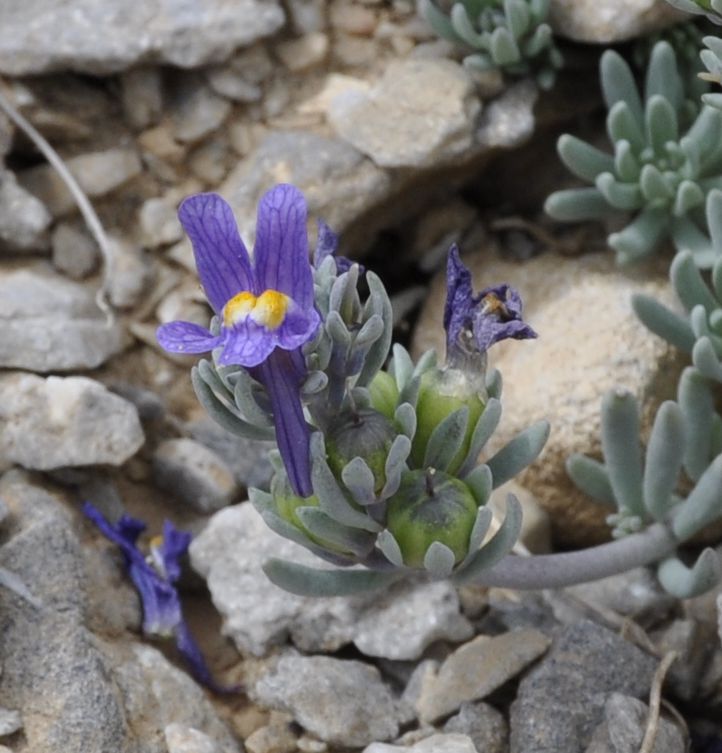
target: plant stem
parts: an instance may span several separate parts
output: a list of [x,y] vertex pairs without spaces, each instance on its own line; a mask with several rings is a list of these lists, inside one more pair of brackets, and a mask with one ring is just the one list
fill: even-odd
[[655,523],[644,531],[615,541],[580,551],[527,557],[508,555],[494,566],[482,572],[473,580],[475,584],[523,590],[557,588],[579,584],[622,573],[634,568],[661,560],[673,553],[679,543],[664,523]]

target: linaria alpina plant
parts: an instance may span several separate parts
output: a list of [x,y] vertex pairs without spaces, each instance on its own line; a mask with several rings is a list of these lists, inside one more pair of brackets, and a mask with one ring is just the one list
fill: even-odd
[[[497,371],[486,372],[486,350],[501,339],[536,337],[523,319],[520,294],[505,284],[475,292],[456,247],[448,254],[446,315],[447,361],[439,367],[432,351],[416,362],[397,344],[388,368],[384,367],[391,345],[391,305],[382,283],[370,270],[365,273],[368,296],[359,294],[360,267],[335,255],[336,237],[322,224],[313,264],[308,259],[305,200],[293,186],[276,186],[260,202],[254,266],[240,239],[229,207],[217,195],[191,197],[181,209],[181,218],[191,235],[199,273],[216,316],[210,331],[182,322],[161,326],[158,340],[172,352],[213,352],[192,371],[197,397],[216,421],[232,432],[251,437],[276,437],[279,451],[272,456],[275,472],[269,493],[250,489],[250,499],[271,529],[311,550],[328,564],[322,569],[272,558],[263,567],[272,582],[294,593],[329,596],[376,589],[421,571],[429,577],[518,588],[556,587],[591,580],[657,561],[662,585],[677,595],[695,594],[714,583],[720,567],[714,552],[706,551],[691,570],[675,557],[675,550],[707,523],[722,516],[722,459],[703,452],[685,427],[696,400],[662,406],[642,465],[635,404],[625,393],[611,393],[604,406],[604,464],[580,456],[569,462],[573,477],[593,496],[617,507],[612,522],[619,540],[584,551],[526,558],[510,555],[522,525],[520,504],[509,494],[505,517],[494,530],[488,495],[537,458],[549,434],[546,422],[534,424],[482,463],[477,462],[501,417],[501,378]],[[694,486],[686,497],[677,492],[678,476],[684,466]],[[279,377],[259,367],[269,360],[288,372]],[[685,458],[704,458],[691,470]]]
[[622,212],[631,212],[636,214],[627,226],[609,236],[608,243],[617,253],[617,261],[622,264],[634,262],[656,250],[669,237],[678,250],[689,250],[699,268],[711,268],[718,254],[707,236],[706,198],[711,190],[722,187],[722,111],[705,106],[691,125],[684,124],[684,81],[678,70],[673,49],[665,42],[658,42],[653,49],[647,70],[643,98],[638,90],[629,66],[617,52],[607,50],[601,58],[601,83],[608,112],[607,131],[615,153],[609,154],[568,134],[559,139],[558,150],[563,162],[578,177],[595,185],[590,188],[578,188],[555,192],[547,200],[545,209],[553,218],[564,221],[599,219]]
[[438,35],[471,51],[463,60],[464,65],[473,70],[485,71],[498,69],[508,76],[517,77],[533,74],[542,89],[549,89],[554,85],[557,70],[563,66],[563,57],[554,44],[551,28],[546,21],[549,10],[549,0],[454,0],[448,15],[432,0],[420,0],[419,7],[421,13]]

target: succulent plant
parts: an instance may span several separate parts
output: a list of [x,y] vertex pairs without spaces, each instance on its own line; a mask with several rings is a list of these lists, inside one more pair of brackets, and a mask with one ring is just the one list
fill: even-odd
[[607,131],[615,153],[609,154],[570,135],[562,136],[557,145],[563,162],[580,179],[594,183],[594,187],[565,190],[554,193],[547,200],[545,209],[553,218],[564,221],[604,218],[619,212],[636,212],[634,219],[620,231],[609,235],[608,244],[616,250],[618,263],[633,262],[653,252],[665,239],[670,238],[679,250],[690,249],[697,265],[708,269],[715,262],[716,251],[710,243],[702,244],[706,229],[705,198],[712,189],[722,187],[722,112],[705,106],[690,127],[683,132],[684,82],[678,70],[674,51],[667,42],[658,42],[653,49],[646,75],[643,97],[639,93],[629,66],[617,52],[607,50],[601,59],[601,83],[608,112]]
[[681,108],[680,124],[690,124],[700,111],[702,98],[709,91],[709,84],[702,75],[703,67],[700,57],[704,44],[704,33],[698,20],[694,19],[687,22],[678,24],[637,40],[633,49],[632,60],[636,69],[645,72],[654,47],[660,41],[667,42],[674,50],[679,72],[683,82],[684,101]]
[[707,283],[695,265],[692,254],[688,251],[677,253],[670,268],[670,276],[673,287],[686,312],[684,316],[670,309],[651,297],[639,294],[633,297],[632,304],[639,318],[650,330],[681,350],[691,354],[694,366],[707,378],[722,384],[722,191],[713,191],[708,198],[707,205],[713,242],[719,255],[711,271],[711,285]]
[[[707,73],[700,73],[700,78],[718,85],[722,85],[722,39],[714,36],[705,36],[702,41],[706,48],[700,51],[700,56],[701,60],[707,70]],[[705,104],[718,109],[722,109],[722,93],[719,92],[703,93],[702,100]]]
[[[722,461],[719,430],[713,440],[712,424],[720,425],[719,417],[711,409],[711,392],[694,368],[688,368],[680,381],[678,403],[666,400],[657,412],[644,456],[639,441],[639,411],[634,397],[626,391],[616,390],[607,394],[602,404],[602,433],[603,463],[582,455],[572,455],[566,464],[569,474],[578,487],[593,499],[615,511],[607,518],[617,538],[642,530],[655,522],[667,525],[679,543],[687,541],[708,524],[722,516]],[[658,578],[665,589],[679,598],[687,598],[706,591],[720,579],[720,563],[713,550],[705,550],[690,570],[674,555],[665,557],[657,567]],[[680,477],[683,469],[694,485],[686,497],[679,493]]]
[[722,0],[667,0],[668,3],[682,11],[695,14],[704,14],[708,18],[715,23],[722,23]]
[[548,89],[554,84],[557,70],[563,66],[562,55],[554,44],[551,28],[546,22],[549,8],[549,0],[455,0],[447,14],[431,0],[420,0],[420,11],[435,31],[441,36],[472,51],[463,61],[469,68],[484,71],[498,69],[507,75],[516,77],[534,74],[541,88]]

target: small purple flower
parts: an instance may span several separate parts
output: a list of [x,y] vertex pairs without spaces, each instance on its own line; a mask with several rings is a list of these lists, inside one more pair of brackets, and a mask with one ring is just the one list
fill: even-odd
[[114,526],[91,504],[87,502],[83,505],[83,512],[99,529],[105,537],[119,546],[123,552],[126,568],[140,596],[143,610],[142,632],[148,636],[174,637],[179,651],[188,665],[193,676],[201,683],[217,692],[229,692],[215,683],[195,642],[183,618],[179,595],[174,584],[180,576],[180,559],[186,552],[191,540],[191,534],[177,530],[168,520],[163,523],[163,535],[152,540],[148,557],[144,556],[138,547],[137,540],[146,527],[142,521],[123,515]]
[[[340,274],[347,271],[355,263],[343,256],[336,255],[338,243],[338,236],[323,220],[317,220],[317,244],[314,252],[313,261],[314,268],[318,269],[324,260],[329,256],[333,256],[335,260],[337,273]],[[363,265],[359,265],[361,273],[364,271]]]
[[522,303],[520,294],[507,284],[486,288],[474,296],[470,272],[460,259],[458,247],[453,244],[449,252],[447,267],[447,295],[444,314],[444,325],[447,335],[447,360],[451,363],[474,352],[483,354],[495,343],[506,338],[521,339],[538,337],[533,329],[522,320]]
[[303,414],[299,389],[307,371],[299,348],[315,336],[321,320],[314,303],[313,272],[309,260],[306,224],[307,211],[305,199],[298,189],[290,185],[278,185],[263,196],[258,209],[256,239],[252,261],[241,239],[230,206],[217,194],[201,194],[187,198],[178,210],[181,223],[192,241],[198,274],[208,300],[220,320],[220,331],[217,336],[197,324],[177,321],[162,325],[157,332],[158,341],[164,349],[176,353],[203,353],[222,347],[217,360],[220,365],[242,365],[268,389],[273,411],[277,442],[294,491],[304,497],[311,495],[309,444],[310,433]]

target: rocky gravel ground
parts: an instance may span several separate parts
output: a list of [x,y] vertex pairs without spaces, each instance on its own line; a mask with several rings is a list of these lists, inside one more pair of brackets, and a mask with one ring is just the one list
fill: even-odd
[[[472,76],[418,16],[412,0],[57,0],[0,3],[0,92],[51,143],[94,206],[108,234],[110,256],[105,258],[78,212],[77,203],[26,133],[0,114],[0,566],[20,580],[32,597],[0,587],[0,753],[632,753],[639,750],[652,718],[654,744],[644,753],[713,753],[722,749],[722,648],[717,634],[722,591],[680,603],[663,592],[646,569],[562,592],[524,593],[411,580],[380,594],[316,600],[289,595],[269,583],[260,569],[269,555],[316,563],[304,549],[272,533],[246,500],[248,487],[268,485],[268,444],[234,438],[203,415],[189,383],[192,358],[170,357],[155,342],[157,324],[182,319],[206,325],[210,317],[177,216],[179,200],[195,191],[218,190],[233,206],[246,242],[251,243],[258,199],[273,183],[292,181],[308,199],[310,218],[321,217],[342,235],[342,252],[377,270],[394,294],[397,334],[418,353],[441,344],[442,280],[435,276],[450,242],[460,242],[477,283],[507,281],[523,291],[527,316],[541,336],[523,348],[501,345],[494,363],[504,373],[506,437],[543,416],[555,427],[543,459],[525,472],[516,488],[526,514],[523,542],[534,553],[604,541],[604,515],[570,486],[563,461],[572,452],[597,450],[600,394],[615,383],[631,387],[643,404],[643,422],[673,390],[682,362],[661,341],[649,337],[630,312],[631,291],[670,298],[663,271],[649,267],[633,278],[615,268],[597,228],[559,231],[541,216],[544,197],[566,181],[553,149],[554,135],[574,117],[600,128],[595,62],[602,44],[621,43],[679,19],[663,0],[552,1],[553,29],[572,46],[573,63],[552,92],[542,93],[530,79]],[[196,534],[180,582],[188,620],[219,682],[243,689],[231,694],[213,694],[191,679],[170,642],[142,639],[140,602],[125,574],[118,548],[106,542],[80,514],[88,500],[111,519],[124,512],[145,520],[152,534],[165,518]],[[103,290],[116,316],[111,324],[96,302]],[[673,658],[660,697],[661,667]]]

